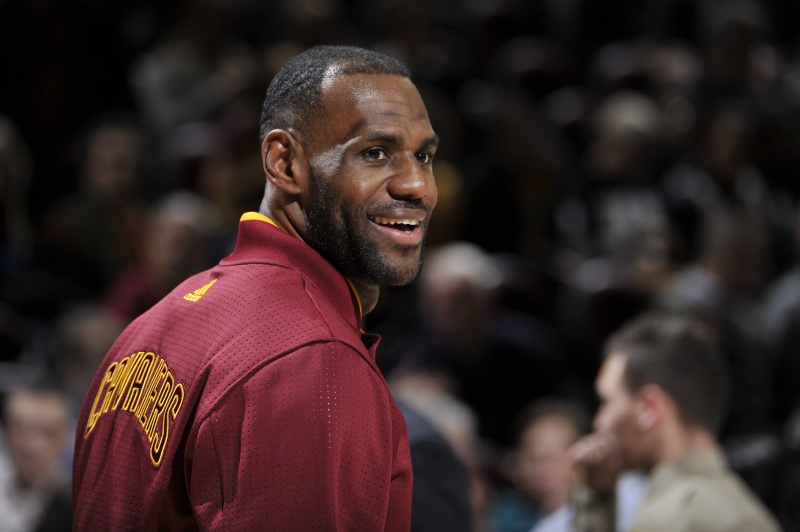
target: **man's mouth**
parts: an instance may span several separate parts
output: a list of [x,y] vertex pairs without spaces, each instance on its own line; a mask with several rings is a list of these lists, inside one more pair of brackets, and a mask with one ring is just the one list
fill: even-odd
[[420,220],[408,218],[399,219],[379,217],[376,216],[371,219],[372,222],[378,225],[389,228],[406,232],[411,232],[420,226]]

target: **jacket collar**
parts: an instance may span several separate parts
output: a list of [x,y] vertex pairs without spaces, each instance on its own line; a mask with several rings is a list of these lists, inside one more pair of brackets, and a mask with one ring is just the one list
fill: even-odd
[[236,246],[233,252],[220,263],[224,265],[243,263],[269,263],[300,271],[329,298],[336,308],[350,309],[342,313],[357,331],[361,332],[360,328],[362,320],[360,299],[352,284],[337,270],[315,250],[303,241],[288,234],[279,228],[268,216],[255,212],[248,212],[243,214],[240,220]]

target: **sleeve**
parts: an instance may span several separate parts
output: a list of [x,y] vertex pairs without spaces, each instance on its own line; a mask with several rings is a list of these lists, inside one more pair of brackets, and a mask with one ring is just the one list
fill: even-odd
[[615,532],[615,511],[616,499],[615,495],[602,495],[587,487],[582,486],[573,490],[571,501],[575,512],[574,517],[573,529],[577,532]]
[[302,348],[269,364],[229,391],[198,429],[190,471],[189,488],[192,505],[203,530],[384,530],[390,513],[389,503],[396,449],[392,427],[392,402],[382,376],[353,349],[338,343],[323,343]]

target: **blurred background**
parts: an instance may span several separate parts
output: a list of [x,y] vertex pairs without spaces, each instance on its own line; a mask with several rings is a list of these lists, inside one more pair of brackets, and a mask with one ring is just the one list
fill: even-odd
[[[240,213],[258,209],[264,185],[257,131],[262,99],[270,79],[288,58],[314,44],[356,44],[389,53],[409,65],[442,143],[434,168],[441,195],[429,234],[424,275],[412,286],[385,290],[366,327],[383,335],[379,363],[397,396],[408,397],[446,433],[471,470],[476,530],[528,530],[537,508],[521,490],[515,459],[523,410],[536,400],[558,396],[592,412],[597,405],[592,386],[604,339],[625,321],[650,308],[691,309],[717,328],[734,387],[722,440],[732,465],[789,529],[798,524],[800,479],[800,355],[794,348],[800,336],[800,3],[789,0],[351,0],[128,0],[0,0],[0,389],[7,391],[49,379],[64,393],[73,421],[97,365],[122,328],[187,276],[212,265],[232,250]],[[69,470],[69,443],[62,459]]]

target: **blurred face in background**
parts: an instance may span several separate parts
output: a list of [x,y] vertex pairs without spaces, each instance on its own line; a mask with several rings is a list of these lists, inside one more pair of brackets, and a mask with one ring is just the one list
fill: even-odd
[[144,261],[149,279],[155,289],[160,292],[166,292],[172,289],[185,277],[199,271],[202,257],[203,243],[202,236],[196,228],[179,220],[170,219],[167,215],[158,220],[154,221],[148,233],[144,255]]
[[16,471],[19,485],[24,488],[36,488],[46,486],[57,480],[59,471],[59,460],[66,446],[69,430],[69,415],[65,400],[59,394],[47,392],[14,392],[7,397],[6,411],[5,436],[9,453]]
[[539,505],[548,515],[569,502],[571,485],[572,463],[567,452],[568,448],[578,439],[579,433],[571,422],[559,415],[546,415],[533,423],[523,432],[518,445],[518,454],[515,480],[519,489]]
[[462,355],[480,352],[487,337],[487,333],[498,302],[501,274],[492,259],[479,247],[471,243],[456,241],[434,249],[428,254],[420,285],[423,314],[428,324],[448,347]]
[[143,168],[144,141],[140,134],[129,127],[113,125],[100,126],[90,138],[84,163],[83,187],[87,195],[107,202],[122,201],[134,195],[139,187]]

